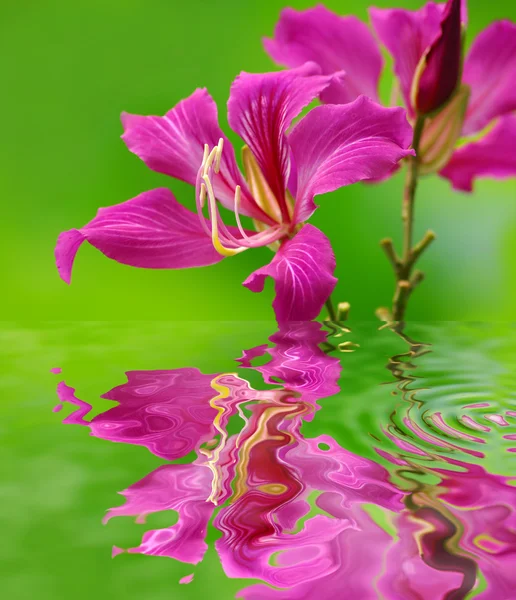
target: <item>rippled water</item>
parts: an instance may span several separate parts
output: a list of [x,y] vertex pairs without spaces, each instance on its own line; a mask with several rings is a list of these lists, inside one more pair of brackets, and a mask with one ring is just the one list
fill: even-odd
[[[0,383],[7,391],[3,428],[7,461],[1,488],[11,545],[4,549],[6,591],[15,599],[37,584],[40,598],[88,597],[93,592],[105,598],[198,598],[209,592],[217,598],[302,600],[316,598],[419,600],[476,598],[502,600],[516,599],[516,328],[508,325],[474,324],[412,325],[405,331],[378,327],[376,323],[351,325],[349,329],[315,323],[297,323],[275,332],[264,324],[97,324],[49,324],[28,330],[6,325],[1,340],[8,368]],[[57,405],[48,390],[57,383]]]

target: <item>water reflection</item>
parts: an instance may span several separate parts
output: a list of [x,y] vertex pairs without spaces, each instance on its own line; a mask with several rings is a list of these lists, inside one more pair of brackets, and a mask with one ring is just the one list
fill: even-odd
[[[397,387],[406,403],[401,414],[394,412],[384,434],[398,447],[396,452],[379,452],[396,466],[393,472],[409,492],[404,500],[407,510],[399,516],[396,524],[399,536],[398,555],[405,568],[392,580],[391,597],[398,593],[404,598],[420,598],[422,589],[427,598],[462,599],[476,588],[475,598],[493,599],[513,597],[516,586],[516,572],[510,566],[516,564],[516,489],[509,478],[489,473],[480,465],[467,462],[467,457],[484,458],[484,453],[477,448],[486,441],[473,432],[492,431],[482,420],[488,420],[503,426],[510,426],[509,419],[516,423],[516,413],[507,410],[505,414],[480,414],[477,409],[490,409],[489,402],[467,404],[451,415],[450,423],[446,422],[442,412],[433,410],[431,405],[418,397],[417,378],[414,373],[417,359],[432,351],[428,345],[416,342],[395,327],[391,331],[406,341],[408,352],[390,358],[387,367],[397,380]],[[424,579],[433,583],[422,586]]]
[[[416,368],[434,350],[430,345],[414,341],[398,327],[388,332],[403,339],[407,350],[390,358],[387,365],[395,391],[390,420],[382,425],[384,440],[377,440],[377,462],[352,453],[327,434],[312,438],[303,436],[303,422],[315,419],[321,400],[337,394],[352,336],[346,328],[324,329],[319,323],[292,323],[271,335],[268,343],[243,351],[234,373],[203,374],[195,368],[127,372],[127,382],[103,395],[118,405],[89,419],[90,408],[63,382],[58,385],[59,403],[72,403],[76,408],[63,421],[89,427],[93,436],[117,442],[146,446],[153,454],[170,461],[124,490],[125,504],[110,510],[106,517],[131,516],[142,524],[149,514],[169,510],[178,512],[176,525],[146,532],[138,546],[124,550],[115,545],[113,555],[126,552],[169,557],[194,565],[202,560],[208,547],[206,541],[209,526],[219,532],[215,547],[227,576],[262,581],[242,589],[238,596],[250,600],[277,598],[293,600],[322,598],[410,600],[458,599],[473,597],[494,600],[513,599],[516,586],[516,489],[507,477],[488,472],[482,464],[484,439],[497,427],[505,440],[516,440],[516,411],[493,412],[488,402],[472,402],[444,413],[425,398]],[[255,390],[248,380],[258,375],[261,383]],[[182,578],[180,583],[192,582],[193,574]]]

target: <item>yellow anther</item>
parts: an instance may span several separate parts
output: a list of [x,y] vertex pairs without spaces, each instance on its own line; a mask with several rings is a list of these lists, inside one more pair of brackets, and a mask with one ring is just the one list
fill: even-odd
[[206,187],[205,183],[201,183],[200,190],[200,195],[199,199],[201,208],[204,208],[206,196]]
[[223,148],[224,143],[224,139],[220,138],[217,146],[214,169],[215,173],[218,173],[220,169],[220,166]]
[[238,211],[240,207],[241,199],[241,189],[240,185],[237,185],[235,189],[235,201],[234,199],[235,210]]

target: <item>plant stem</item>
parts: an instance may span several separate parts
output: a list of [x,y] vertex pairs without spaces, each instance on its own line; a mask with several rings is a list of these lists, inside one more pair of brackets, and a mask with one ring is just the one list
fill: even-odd
[[337,315],[334,307],[333,304],[331,296],[326,300],[325,306],[327,310],[329,318],[332,321],[337,321]]
[[435,238],[435,234],[429,230],[419,243],[413,246],[413,239],[415,199],[419,174],[419,163],[418,152],[424,125],[424,117],[418,117],[414,127],[413,142],[412,146],[417,154],[409,159],[406,181],[403,196],[402,210],[403,232],[403,242],[401,258],[398,256],[390,239],[385,239],[380,243],[393,267],[396,278],[396,288],[394,296],[391,316],[394,321],[403,321],[408,301],[415,287],[423,280],[424,276],[421,271],[412,272],[414,265],[419,257]]
[[[402,215],[404,233],[403,238],[403,248],[402,261],[404,269],[408,265],[412,248],[413,232],[415,196],[418,182],[418,173],[419,167],[417,154],[419,150],[419,145],[424,124],[424,118],[419,117],[416,122],[414,129],[413,143],[412,146],[417,155],[410,158],[403,198]],[[404,272],[406,280],[408,274]]]

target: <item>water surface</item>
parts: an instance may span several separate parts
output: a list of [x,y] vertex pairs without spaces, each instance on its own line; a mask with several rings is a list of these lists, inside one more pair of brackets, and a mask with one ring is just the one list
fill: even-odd
[[470,598],[511,599],[515,586],[516,538],[514,449],[516,445],[516,328],[499,324],[458,324],[412,325],[404,332],[378,328],[378,323],[352,323],[349,331],[306,323],[279,330],[267,323],[48,323],[25,327],[5,323],[2,332],[2,477],[0,488],[6,540],[2,548],[2,585],[10,598],[26,598],[38,589],[38,598],[88,597],[93,594],[107,598],[200,598],[211,588],[218,598],[376,598]]

